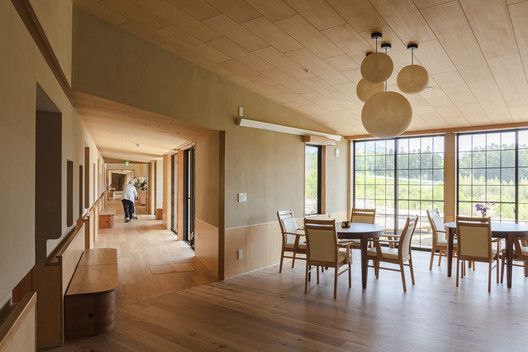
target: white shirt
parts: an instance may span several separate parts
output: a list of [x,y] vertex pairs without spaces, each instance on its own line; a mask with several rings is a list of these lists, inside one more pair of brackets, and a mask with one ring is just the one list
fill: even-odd
[[131,201],[134,203],[136,198],[137,198],[137,191],[134,185],[129,183],[129,184],[126,185],[124,190],[123,193],[123,199]]

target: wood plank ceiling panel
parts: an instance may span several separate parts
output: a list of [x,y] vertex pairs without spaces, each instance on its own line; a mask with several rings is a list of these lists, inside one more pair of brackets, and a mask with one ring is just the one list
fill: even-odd
[[361,78],[359,67],[367,52],[376,50],[370,37],[373,30],[383,32],[383,40],[393,44],[389,53],[396,67],[388,82],[389,90],[397,90],[396,79],[399,70],[410,63],[410,55],[406,47],[409,42],[418,42],[419,48],[415,56],[415,62],[424,66],[430,74],[430,89],[415,95],[406,95],[412,104],[415,117],[411,128],[432,128],[528,121],[528,83],[525,73],[528,67],[528,1],[470,0],[158,0],[74,0],[74,4],[111,23],[186,59],[273,100],[309,115],[344,134],[359,134],[365,132],[359,121],[362,105],[355,93],[356,84]]
[[284,52],[304,48],[301,44],[281,29],[275,24],[266,18],[261,16],[255,19],[242,23],[245,28],[252,33],[263,40],[266,41],[278,50]]
[[238,24],[225,15],[220,15],[209,19],[204,22],[217,31],[240,45],[251,51],[257,50],[265,47],[269,45],[262,40],[251,33],[246,29],[239,24]]
[[324,0],[287,0],[288,4],[293,8],[319,30],[322,30],[341,25],[345,23],[344,19]]
[[321,58],[325,58],[337,56],[344,53],[325,36],[301,16],[295,16],[293,17],[276,22],[279,27],[294,38]]
[[271,21],[274,22],[290,17],[297,15],[297,12],[293,9],[283,0],[247,0],[245,1],[262,14]]

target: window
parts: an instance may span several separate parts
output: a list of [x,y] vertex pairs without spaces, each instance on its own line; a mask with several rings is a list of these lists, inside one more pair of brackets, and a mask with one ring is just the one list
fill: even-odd
[[320,214],[322,210],[321,201],[321,193],[322,185],[321,187],[322,153],[322,146],[306,145],[305,148],[305,215],[309,215]]
[[426,210],[436,208],[442,213],[444,208],[444,136],[425,136],[382,140],[356,141],[353,145],[354,208],[376,208],[376,223],[385,227],[388,233],[396,233],[402,230],[408,216],[419,215],[419,222],[413,238],[413,246],[420,247],[431,247],[431,230],[427,217]]
[[354,142],[354,207],[359,208],[376,208],[376,223],[386,227],[387,231],[393,232],[395,224],[395,208],[394,199],[395,191],[394,167],[395,153],[395,140],[380,140],[376,141]]
[[413,246],[427,248],[432,246],[432,236],[427,213],[427,209],[438,209],[442,214],[444,207],[444,137],[440,136],[426,137],[402,138],[397,140],[398,149],[397,164],[397,189],[398,229],[403,229],[407,217],[418,215],[418,223],[412,241]]
[[[527,142],[517,143],[517,138],[526,140],[528,136],[527,131],[508,131],[504,132],[489,132],[458,135],[458,215],[479,216],[474,206],[479,203],[491,203],[491,215],[495,220],[507,222],[515,222],[518,218],[516,205],[519,203],[522,219],[527,220],[526,207],[528,199],[525,189],[528,179],[526,172],[528,164],[526,162]],[[516,166],[517,162],[517,153],[519,153],[519,182],[517,182]],[[519,197],[517,197],[517,189],[519,189]]]

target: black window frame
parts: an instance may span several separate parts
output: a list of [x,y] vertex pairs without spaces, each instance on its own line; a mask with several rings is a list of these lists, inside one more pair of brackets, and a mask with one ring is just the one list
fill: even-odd
[[[319,145],[309,144],[305,144],[304,149],[305,156],[304,173],[304,215],[307,216],[322,214],[322,179],[323,157],[323,146]],[[314,213],[307,213],[306,210],[306,148],[317,148],[317,211]]]
[[[524,148],[519,147],[520,142],[519,137],[519,132],[528,132],[527,128],[517,128],[513,129],[493,130],[463,132],[457,133],[456,142],[456,214],[460,216],[460,203],[484,203],[488,199],[480,200],[460,201],[460,170],[473,170],[477,169],[482,170],[486,170],[485,183],[486,197],[487,199],[487,186],[488,188],[487,173],[487,169],[500,169],[499,184],[492,186],[499,187],[500,200],[492,202],[500,204],[499,219],[492,214],[492,220],[502,222],[502,205],[506,204],[513,205],[514,217],[514,223],[520,223],[519,214],[520,205],[528,203],[520,202],[519,191],[520,187],[519,168],[519,151],[528,149],[528,146]],[[506,133],[514,133],[514,149],[502,149],[502,137],[501,135],[500,146],[497,150],[487,148],[488,147],[486,138],[486,147],[484,151],[478,151],[486,153],[485,166],[474,168],[472,163],[471,168],[460,167],[460,153],[467,152],[472,154],[472,162],[474,153],[472,140],[472,147],[470,151],[460,150],[460,137],[465,136],[485,135],[497,133],[501,134]],[[503,185],[501,180],[503,169],[513,169],[514,173],[514,202],[502,201],[502,189]],[[501,154],[500,159],[499,166],[488,167],[487,153],[490,151],[497,151]],[[514,150],[514,165],[509,167],[502,165],[502,151]],[[471,204],[472,214],[474,216],[473,207]],[[522,169],[528,168],[523,165]],[[470,186],[473,187],[473,180]],[[528,221],[527,219],[523,221]]]
[[[353,168],[351,173],[352,177],[352,206],[356,207],[357,196],[356,187],[356,149],[357,143],[386,141],[394,141],[393,148],[393,154],[389,153],[385,153],[385,157],[390,156],[394,158],[392,162],[392,168],[387,169],[387,161],[385,164],[385,175],[388,170],[392,172],[392,177],[393,183],[388,183],[385,178],[385,188],[393,186],[393,198],[387,198],[387,192],[384,199],[385,203],[392,201],[394,214],[390,214],[386,213],[382,214],[385,218],[385,226],[388,230],[388,233],[399,233],[402,229],[399,219],[403,216],[400,210],[400,206],[399,187],[401,183],[399,179],[401,170],[418,170],[421,175],[423,171],[431,170],[432,174],[432,193],[431,200],[415,199],[407,198],[403,200],[409,203],[412,201],[429,202],[434,206],[437,202],[445,206],[445,196],[438,200],[434,198],[435,187],[434,174],[436,170],[442,170],[443,180],[445,182],[445,133],[434,134],[410,136],[402,136],[393,138],[375,139],[362,139],[354,140],[351,144],[351,164]],[[421,160],[424,155],[429,153],[421,151],[422,147],[420,143],[420,153],[413,153],[407,152],[403,154],[400,150],[400,144],[402,140],[422,139],[425,138],[432,138],[433,140],[431,155],[432,156],[431,167],[422,168]],[[420,154],[420,167],[417,169],[408,167],[406,168],[400,168],[398,164],[399,156],[404,154],[409,155]],[[444,149],[440,152],[435,151],[434,142],[434,137],[441,137],[443,141]],[[441,153],[443,162],[441,167],[435,167],[435,154]],[[420,235],[418,247],[413,244],[413,248],[424,249],[431,248],[422,244],[422,240]],[[387,223],[387,216],[392,216],[392,229]],[[441,213],[445,212],[443,206],[441,210]],[[377,196],[374,200],[376,207]],[[377,157],[377,150],[373,153]],[[422,185],[420,181],[420,194]],[[369,199],[366,197],[362,197],[364,200]],[[420,214],[422,207],[420,203]],[[377,165],[373,170],[376,170]],[[423,223],[423,219],[420,219]]]

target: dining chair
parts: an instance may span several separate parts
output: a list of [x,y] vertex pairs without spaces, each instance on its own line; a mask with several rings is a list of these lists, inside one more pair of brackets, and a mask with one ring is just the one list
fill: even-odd
[[[308,288],[308,282],[311,275],[312,267],[316,265],[317,273],[317,284],[319,284],[319,267],[334,267],[334,289],[333,298],[336,299],[337,295],[337,286],[338,276],[348,272],[348,279],[349,289],[351,286],[351,271],[350,250],[350,246],[345,246],[345,251],[340,250],[338,244],[338,239],[336,231],[335,220],[321,220],[304,218],[304,223],[307,245],[307,259],[305,277],[305,294],[307,294]],[[344,265],[345,270],[339,271]]]
[[[380,269],[400,272],[402,281],[403,291],[406,292],[406,287],[404,267],[409,265],[412,285],[416,284],[415,283],[411,249],[411,243],[412,237],[415,231],[418,220],[418,215],[411,218],[407,218],[404,228],[400,235],[393,235],[395,239],[392,241],[398,248],[394,248],[386,246],[381,246],[382,243],[387,244],[391,242],[387,240],[375,240],[374,242],[375,246],[367,251],[368,259],[374,262],[373,268],[375,269],[375,276],[378,280]],[[380,266],[380,262],[384,262],[399,265],[399,269]]]
[[[371,209],[353,208],[351,213],[350,222],[353,223],[358,223],[375,224],[375,219],[376,209]],[[361,249],[361,244],[360,240],[350,239],[340,239],[338,243],[341,248],[347,247],[353,249]]]
[[[442,265],[441,264],[442,256],[447,256],[448,248],[448,242],[446,239],[446,231],[441,217],[438,209],[430,209],[432,210],[427,210],[427,214],[430,224],[432,232],[432,240],[431,253],[429,269],[431,271],[435,255],[439,256],[438,257],[438,266]],[[456,251],[457,246],[455,241],[453,250]],[[436,253],[438,250],[438,254]]]
[[[526,241],[516,240],[514,242],[514,246],[513,261],[512,265],[524,268],[524,273],[525,277],[528,277],[528,244]],[[505,267],[506,259],[506,249],[502,249],[501,254],[501,273],[500,282],[503,283]],[[521,264],[516,264],[515,261],[524,262]]]
[[[491,279],[494,261],[496,269],[497,283],[499,282],[499,264],[500,242],[492,239],[491,224],[490,217],[471,217],[457,216],[456,225],[458,239],[457,254],[456,287],[459,287],[459,278],[464,278],[464,269],[459,276],[460,262],[461,260],[463,268],[465,260],[476,262],[481,262],[488,263],[488,292],[491,292]],[[492,245],[495,241],[498,247],[494,250]]]
[[[303,229],[297,227],[293,211],[291,210],[277,210],[277,216],[281,231],[282,238],[281,255],[279,273],[282,272],[284,258],[292,259],[292,268],[294,268],[296,258],[304,261],[306,257],[298,257],[297,254],[302,254],[306,256],[306,243],[303,239],[305,235]],[[290,253],[293,255],[286,255],[286,253]]]

